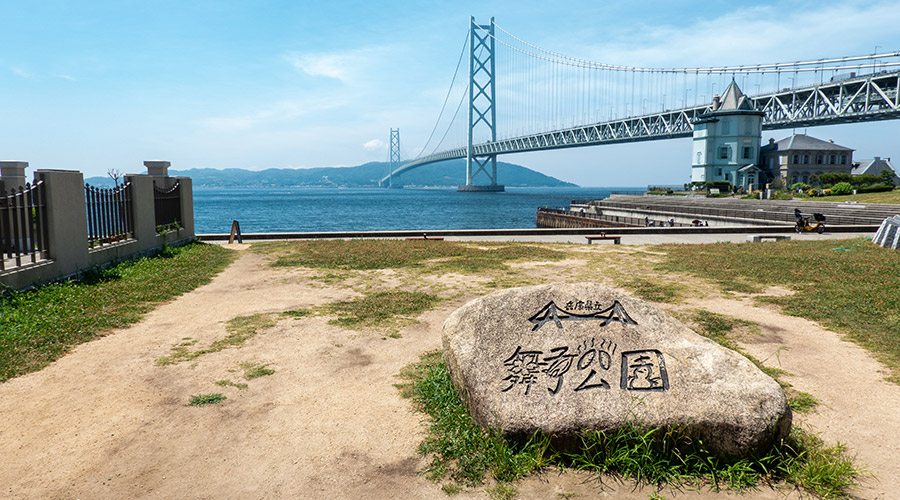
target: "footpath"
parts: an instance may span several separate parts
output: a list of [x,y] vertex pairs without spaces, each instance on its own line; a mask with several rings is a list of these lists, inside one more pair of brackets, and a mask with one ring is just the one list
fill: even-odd
[[[234,245],[242,255],[212,282],[154,310],[139,323],[80,346],[45,369],[0,384],[0,497],[14,499],[228,498],[448,499],[440,484],[430,481],[421,473],[427,461],[415,452],[423,436],[424,420],[398,392],[396,375],[423,353],[441,348],[441,326],[447,315],[472,297],[471,293],[452,298],[399,331],[397,339],[372,331],[353,331],[329,324],[327,316],[289,317],[281,313],[354,298],[359,293],[304,269],[274,268],[260,255],[246,251],[247,245]],[[900,486],[900,387],[883,381],[878,363],[859,347],[809,321],[754,306],[749,299],[714,298],[687,305],[758,321],[763,335],[743,343],[748,352],[790,372],[791,384],[821,400],[820,410],[797,420],[831,443],[844,442],[873,476],[855,494],[867,500],[895,498]],[[645,500],[657,490],[608,477],[601,484],[588,473],[550,471],[515,484],[521,498],[607,498]],[[226,323],[233,318],[267,314],[275,323],[237,349],[226,349],[180,363],[163,365],[156,362],[180,346],[196,350],[226,336]],[[744,495],[689,490],[661,492],[664,498],[715,500],[726,498],[799,499],[809,495],[764,487]],[[220,406],[193,407],[186,405],[192,395],[220,392],[229,398]],[[385,287],[404,280],[394,272],[372,272],[365,277]],[[265,365],[275,373],[247,381],[243,376],[246,364]],[[623,245],[592,245],[590,252],[631,252],[625,245],[638,243],[623,238]],[[488,499],[486,488],[474,488],[453,496],[462,499]],[[579,260],[554,263],[553,273],[582,265]],[[441,286],[466,277],[438,276]],[[830,235],[803,234],[800,238],[819,239]]]

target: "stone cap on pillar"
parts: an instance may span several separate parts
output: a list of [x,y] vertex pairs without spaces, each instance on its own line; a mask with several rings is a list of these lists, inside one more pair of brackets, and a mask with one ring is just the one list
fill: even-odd
[[153,160],[149,160],[143,162],[147,170],[147,174],[151,176],[168,176],[168,169],[171,164],[169,161]]
[[26,184],[25,169],[29,164],[28,162],[16,161],[0,161],[0,179],[2,179],[6,189],[10,189],[22,187]]

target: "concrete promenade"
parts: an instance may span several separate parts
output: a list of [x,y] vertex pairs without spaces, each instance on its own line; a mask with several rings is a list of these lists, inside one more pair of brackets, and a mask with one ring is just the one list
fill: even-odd
[[[842,239],[873,236],[878,226],[839,226],[829,227],[824,234],[810,233],[797,234],[790,225],[761,227],[757,226],[709,227],[573,229],[532,229],[397,231],[324,232],[308,233],[250,233],[242,235],[244,242],[319,239],[383,238],[398,239],[421,236],[426,233],[429,237],[441,237],[448,241],[514,241],[527,242],[586,243],[585,235],[597,235],[601,232],[622,237],[622,245],[639,245],[673,243],[684,243],[747,242],[747,235],[770,234],[789,235],[792,240],[807,241],[827,239]],[[213,243],[227,243],[229,235],[224,233],[196,235],[203,241]],[[593,244],[611,244],[611,242],[596,242]]]

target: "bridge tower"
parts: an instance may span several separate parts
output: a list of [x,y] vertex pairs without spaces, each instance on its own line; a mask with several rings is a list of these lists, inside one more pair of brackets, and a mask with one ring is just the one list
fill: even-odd
[[[489,25],[477,25],[474,16],[470,18],[470,30],[469,91],[468,128],[466,166],[466,185],[458,187],[458,191],[504,191],[504,186],[497,184],[497,173],[496,154],[476,156],[473,144],[473,131],[478,127],[489,129],[491,142],[495,142],[497,138],[496,128],[495,87],[495,59],[494,18],[492,17]],[[474,178],[481,173],[489,178],[490,185],[473,185]],[[490,172],[486,169],[490,163]]]
[[389,176],[389,182],[388,187],[393,188],[393,171],[400,166],[400,136],[399,129],[390,128],[390,153]]

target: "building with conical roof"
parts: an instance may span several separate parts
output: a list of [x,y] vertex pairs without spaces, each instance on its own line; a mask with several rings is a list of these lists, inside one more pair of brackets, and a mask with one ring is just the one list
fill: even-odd
[[694,122],[693,143],[692,182],[710,182],[715,181],[726,182],[748,189],[754,188],[760,185],[761,170],[758,165],[762,121],[764,113],[755,109],[752,102],[742,92],[736,82],[732,81],[721,97],[717,95],[713,98],[711,111],[699,116]]

